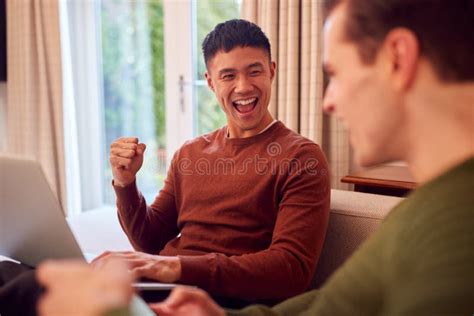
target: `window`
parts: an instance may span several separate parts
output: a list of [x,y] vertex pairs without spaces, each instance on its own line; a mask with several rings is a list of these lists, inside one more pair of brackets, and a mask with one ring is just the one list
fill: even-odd
[[115,204],[115,195],[111,186],[112,175],[108,159],[109,146],[116,139],[123,136],[136,136],[147,145],[146,158],[137,179],[141,191],[149,201],[158,191],[158,184],[163,182],[166,163],[166,154],[162,155],[166,149],[164,121],[164,75],[163,36],[163,9],[161,1],[122,1],[102,0],[100,10],[101,57],[102,63],[103,117],[105,142],[103,152],[105,171],[103,178],[104,196],[106,204]]
[[[225,125],[225,117],[216,100],[213,93],[208,88],[204,76],[205,68],[201,48],[201,44],[206,34],[212,30],[217,23],[240,16],[240,0],[184,0],[180,1],[164,1],[165,19],[164,27],[165,39],[170,37],[165,46],[165,69],[174,69],[166,72],[166,112],[170,116],[166,121],[167,126],[166,133],[174,136],[167,138],[168,158],[187,140]],[[181,41],[176,41],[177,37]]]
[[204,78],[205,67],[200,47],[203,38],[217,23],[239,16],[240,0],[163,0],[131,1],[103,0],[99,1],[80,1],[62,2],[61,6],[63,54],[63,72],[65,91],[65,119],[67,155],[68,210],[73,213],[115,204],[115,196],[111,184],[112,175],[108,161],[109,147],[113,140],[122,136],[136,136],[147,145],[144,164],[137,176],[138,186],[150,204],[163,183],[172,153],[186,140],[225,125],[225,117]]
[[194,1],[194,8],[194,40],[195,49],[194,60],[194,84],[195,98],[193,104],[195,110],[194,129],[194,135],[200,135],[213,130],[219,127],[226,125],[226,119],[224,114],[212,91],[208,88],[204,75],[206,68],[202,52],[201,45],[206,35],[214,28],[217,23],[239,17],[240,2],[235,0],[219,1],[206,0],[208,1]]

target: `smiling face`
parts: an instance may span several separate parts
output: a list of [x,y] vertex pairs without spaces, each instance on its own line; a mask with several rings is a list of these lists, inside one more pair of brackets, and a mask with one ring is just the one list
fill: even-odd
[[346,6],[342,4],[335,8],[325,23],[323,59],[325,69],[330,79],[324,98],[324,108],[326,112],[334,112],[338,118],[342,120],[350,132],[350,139],[354,149],[356,162],[363,166],[368,166],[392,160],[401,159],[404,148],[401,144],[404,120],[400,99],[393,87],[393,67],[380,52],[373,64],[363,64],[355,44],[345,39],[345,24]]
[[269,62],[269,56],[264,49],[252,47],[236,47],[228,52],[218,51],[214,57],[208,62],[207,67],[206,78],[209,86],[215,94],[217,99],[225,113],[231,138],[241,138],[253,136],[257,134],[267,126],[273,119],[268,109],[271,93],[271,86],[275,73],[275,62]]

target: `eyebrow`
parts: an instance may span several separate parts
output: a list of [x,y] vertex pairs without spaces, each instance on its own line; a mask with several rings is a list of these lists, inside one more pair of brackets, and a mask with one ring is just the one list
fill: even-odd
[[248,66],[246,67],[248,68],[259,67],[263,67],[263,64],[260,62],[254,62],[256,63],[251,64]]

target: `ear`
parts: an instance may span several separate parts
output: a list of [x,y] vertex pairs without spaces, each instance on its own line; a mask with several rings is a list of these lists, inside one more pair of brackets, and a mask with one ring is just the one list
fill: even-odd
[[205,77],[207,81],[208,86],[214,93],[215,91],[215,89],[213,84],[212,79],[208,71],[205,72]]
[[270,64],[270,68],[271,80],[273,81],[274,78],[276,73],[276,62],[272,61]]
[[384,49],[387,53],[388,69],[391,76],[392,76],[395,89],[400,90],[406,90],[411,86],[416,76],[419,64],[420,52],[419,42],[415,34],[410,30],[406,28],[396,28],[389,32],[384,41]]

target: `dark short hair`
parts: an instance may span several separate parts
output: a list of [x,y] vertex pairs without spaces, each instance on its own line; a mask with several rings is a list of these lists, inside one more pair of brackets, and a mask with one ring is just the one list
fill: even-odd
[[233,19],[222,23],[219,23],[205,38],[202,44],[202,48],[206,66],[211,59],[221,50],[227,53],[236,47],[255,47],[264,49],[268,54],[269,60],[271,60],[270,43],[267,37],[263,32],[260,27],[253,23],[242,19]]
[[431,62],[439,78],[448,82],[474,80],[474,0],[469,0],[323,0],[323,10],[326,18],[336,6],[343,2],[347,3],[347,12],[345,30],[346,39],[356,44],[362,61],[367,64],[374,62],[377,52],[390,30],[396,27],[404,27],[410,29],[417,36],[420,46],[421,54]]

